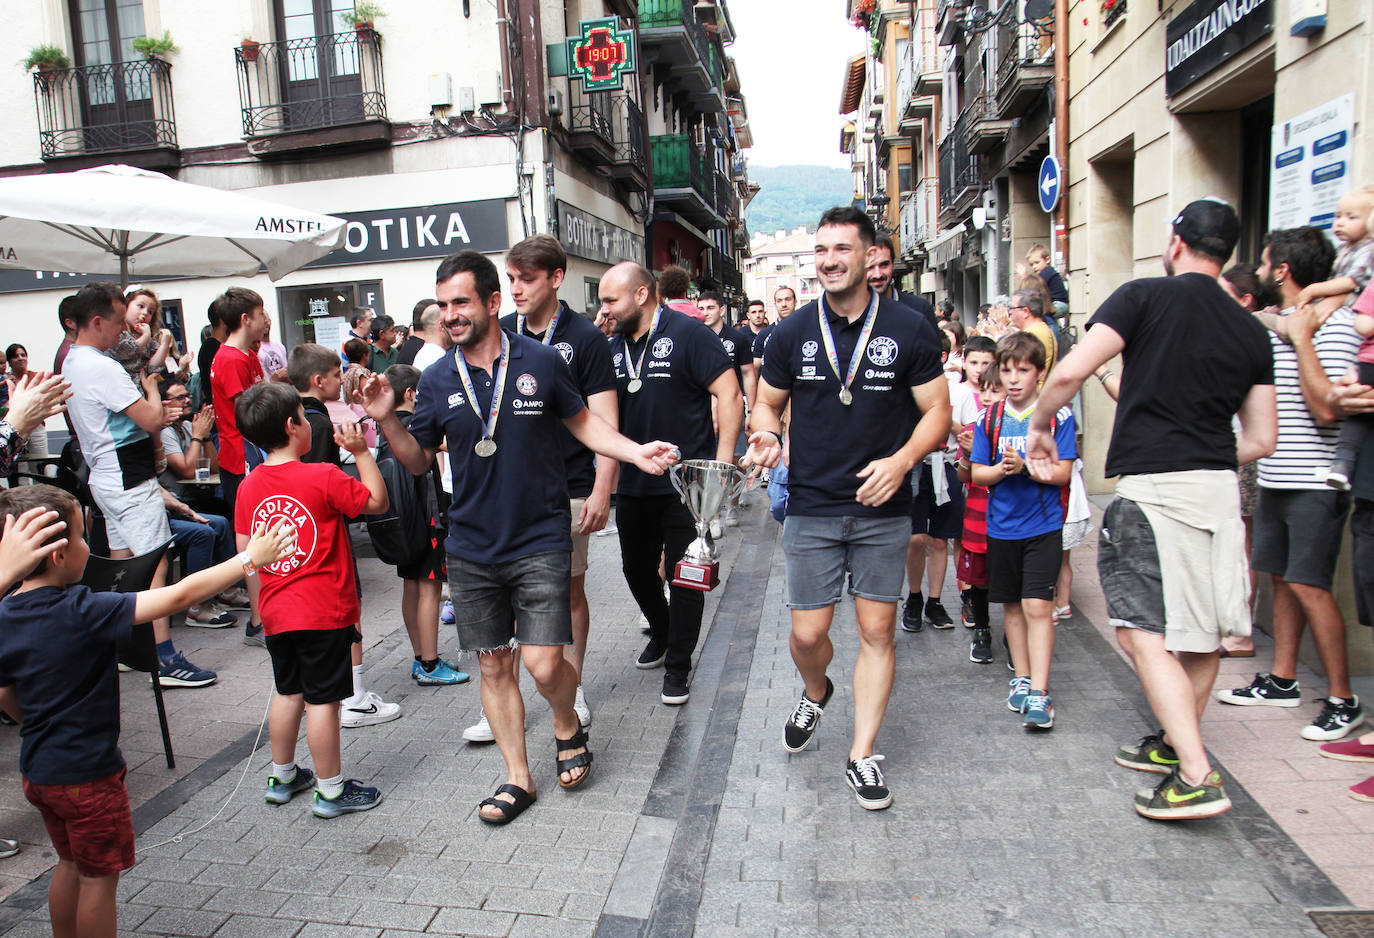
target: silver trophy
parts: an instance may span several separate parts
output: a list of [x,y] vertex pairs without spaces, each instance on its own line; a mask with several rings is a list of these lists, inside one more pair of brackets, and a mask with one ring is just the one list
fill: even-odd
[[698,537],[688,545],[681,560],[676,564],[672,585],[709,592],[719,584],[719,556],[709,532],[709,523],[727,500],[733,500],[747,488],[750,476],[732,463],[713,460],[688,460],[670,467],[670,480],[694,519]]

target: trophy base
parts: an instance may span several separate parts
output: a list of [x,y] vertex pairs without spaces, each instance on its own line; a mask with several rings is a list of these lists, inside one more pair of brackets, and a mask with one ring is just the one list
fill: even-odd
[[719,585],[719,561],[706,564],[683,560],[676,564],[674,577],[671,582],[673,586],[709,592]]

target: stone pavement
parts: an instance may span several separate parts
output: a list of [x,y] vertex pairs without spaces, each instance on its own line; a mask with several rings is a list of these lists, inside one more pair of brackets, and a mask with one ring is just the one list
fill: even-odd
[[[396,608],[396,578],[374,561],[363,560],[371,685],[407,711],[396,723],[345,732],[345,772],[382,787],[386,800],[371,813],[327,822],[312,818],[304,799],[279,808],[263,804],[266,743],[251,751],[270,680],[263,654],[226,634],[177,631],[183,645],[200,638],[225,676],[220,691],[171,693],[179,770],[167,772],[155,740],[126,730],[141,860],[121,881],[120,932],[137,935],[273,936],[536,935],[1173,935],[1318,936],[1304,909],[1347,906],[1346,898],[1238,782],[1227,780],[1235,811],[1216,819],[1177,826],[1147,822],[1130,808],[1131,793],[1155,778],[1115,767],[1113,748],[1149,730],[1138,685],[1123,660],[1081,613],[1061,627],[1053,680],[1058,725],[1052,733],[1028,737],[1005,707],[1007,670],[968,662],[966,631],[898,633],[898,681],[880,743],[895,805],[884,813],[861,810],[841,779],[852,716],[848,676],[856,650],[851,603],[840,605],[835,629],[837,694],[809,751],[790,757],[780,745],[781,726],[800,689],[789,655],[778,527],[756,506],[725,542],[724,585],[710,596],[691,703],[673,710],[657,702],[661,673],[633,668],[642,640],[611,536],[592,541],[593,638],[587,666],[595,776],[585,789],[564,793],[556,787],[547,708],[527,684],[529,743],[540,801],[509,828],[490,828],[476,820],[475,807],[504,777],[497,751],[462,743],[461,730],[478,715],[477,687],[417,688],[408,677],[410,653]],[[52,850],[32,845],[0,869],[22,884],[0,906],[0,933],[20,937],[48,934],[45,896]],[[4,824],[31,845],[44,842],[33,812],[16,799],[15,737],[0,732]],[[138,675],[125,675],[124,725],[146,725],[152,710]],[[1088,613],[1096,581],[1083,574],[1074,595]],[[1342,786],[1329,783],[1329,802],[1344,797]]]

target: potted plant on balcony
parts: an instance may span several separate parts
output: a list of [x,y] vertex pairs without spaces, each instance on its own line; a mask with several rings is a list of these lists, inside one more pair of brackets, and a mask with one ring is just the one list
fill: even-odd
[[131,44],[133,49],[143,55],[146,60],[158,60],[165,61],[167,56],[179,51],[172,38],[169,31],[165,31],[161,37],[141,36],[134,39]]
[[27,70],[36,70],[44,72],[66,69],[70,67],[70,60],[65,52],[58,46],[46,44],[33,47],[22,65]]
[[245,36],[240,44],[241,56],[244,61],[250,63],[256,62],[259,56],[261,44],[249,36]]
[[387,14],[379,5],[369,0],[360,0],[355,5],[354,9],[340,12],[338,15],[343,22],[352,27],[359,33],[373,31],[375,20]]

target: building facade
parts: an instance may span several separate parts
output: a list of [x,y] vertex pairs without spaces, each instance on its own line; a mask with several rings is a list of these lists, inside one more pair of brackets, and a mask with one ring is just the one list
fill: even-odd
[[[689,265],[697,275],[726,274],[739,263],[732,231],[749,183],[730,101],[748,135],[743,99],[724,50],[732,38],[723,0],[509,0],[431,5],[388,4],[389,13],[355,27],[354,0],[39,0],[17,6],[0,41],[0,59],[20,62],[40,45],[55,46],[70,60],[53,69],[11,72],[4,107],[9,132],[0,147],[0,174],[68,171],[106,163],[129,163],[169,173],[183,181],[233,190],[348,219],[345,246],[273,285],[266,278],[161,280],[154,284],[184,345],[196,349],[208,302],[232,282],[256,288],[276,317],[275,335],[288,345],[332,336],[353,306],[369,306],[407,324],[413,303],[432,294],[436,259],[463,248],[477,249],[501,265],[505,249],[531,233],[555,233],[571,258],[561,297],[579,312],[595,307],[599,277],[612,263],[631,259],[655,266],[655,219],[678,195],[670,167],[658,165],[665,135],[702,126],[693,95],[711,99],[719,148],[710,154],[720,174],[718,258],[693,256]],[[58,300],[84,278],[50,272],[0,271],[6,340],[27,344],[36,362],[48,361],[60,338],[55,315]],[[588,92],[567,66],[567,38],[580,36],[583,22],[606,19],[637,43],[638,67],[625,75],[621,89]],[[709,39],[705,45],[664,42],[661,22],[669,12]],[[134,48],[135,39],[166,35],[178,49],[148,58]],[[691,93],[681,83],[688,71],[697,77]]]
[[798,307],[819,298],[820,289],[815,267],[815,233],[800,225],[790,232],[778,231],[771,235],[756,234],[751,241],[749,256],[744,262],[744,290],[748,299],[763,301],[768,309],[770,320],[775,320],[774,296],[777,289],[783,286],[791,287],[795,291]]

